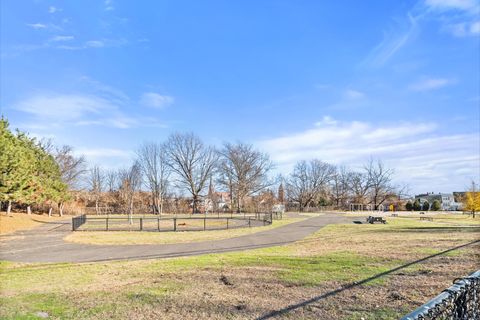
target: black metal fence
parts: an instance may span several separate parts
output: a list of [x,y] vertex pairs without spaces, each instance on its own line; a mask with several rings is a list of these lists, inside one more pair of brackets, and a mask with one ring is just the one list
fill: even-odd
[[78,230],[79,227],[80,229],[80,226],[86,223],[87,217],[84,213],[83,215],[77,216],[72,218],[72,231],[74,231]]
[[451,287],[445,290],[439,295],[428,302],[411,313],[402,318],[402,320],[420,320],[441,319],[464,320],[480,320],[480,270],[479,270],[464,278],[456,279]]
[[103,216],[105,217],[83,215],[78,217],[72,218],[72,231],[91,231],[186,231],[196,231],[219,230],[248,227],[253,227],[270,225],[274,219],[282,219],[282,214],[266,213],[258,213],[250,215],[241,214],[237,215],[211,216],[180,215],[167,217],[163,216]]

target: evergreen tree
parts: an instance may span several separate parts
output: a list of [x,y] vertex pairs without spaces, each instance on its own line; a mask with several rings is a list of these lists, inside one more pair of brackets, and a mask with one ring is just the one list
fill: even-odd
[[407,211],[412,211],[413,209],[413,205],[411,201],[410,200],[406,203],[405,207]]
[[42,204],[63,201],[68,198],[67,187],[62,181],[59,167],[52,156],[45,150],[40,145],[35,139],[19,131],[15,135],[10,131],[8,122],[3,116],[0,120],[0,202],[8,202],[7,212],[10,213],[11,203],[13,202],[27,205],[27,212],[31,214],[31,204]]
[[422,206],[422,210],[427,211],[430,209],[430,205],[428,201],[425,201]]
[[418,211],[422,210],[422,207],[420,202],[417,198],[413,204],[413,209],[414,211]]
[[433,211],[437,211],[441,209],[441,204],[439,200],[434,200],[432,204],[431,209]]

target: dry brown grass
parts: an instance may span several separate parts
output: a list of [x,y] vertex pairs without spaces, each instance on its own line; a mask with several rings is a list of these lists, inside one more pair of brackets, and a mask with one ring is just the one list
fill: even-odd
[[0,234],[7,234],[12,233],[18,230],[28,230],[36,227],[41,225],[46,222],[56,221],[58,220],[65,219],[65,217],[61,217],[55,216],[50,217],[47,215],[43,215],[33,214],[29,215],[24,213],[11,213],[9,216],[4,213],[0,213]]
[[[197,231],[182,231],[182,228],[187,228],[195,224],[199,227],[203,227],[203,220],[195,220],[187,221],[189,225],[183,226],[179,226],[177,232],[141,232],[137,231],[133,232],[125,231],[106,231],[84,232],[76,232],[70,234],[63,240],[76,243],[102,245],[126,245],[149,244],[187,243],[214,240],[219,240],[242,236],[268,230],[275,228],[304,219],[305,218],[288,218],[281,220],[274,220],[272,225],[248,228],[249,227],[225,230]],[[225,227],[224,221],[207,221],[208,226]]]

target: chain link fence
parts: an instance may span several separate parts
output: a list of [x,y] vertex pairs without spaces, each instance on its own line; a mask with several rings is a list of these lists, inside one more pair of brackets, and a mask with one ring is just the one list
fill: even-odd
[[456,279],[453,285],[431,300],[411,313],[402,318],[401,320],[438,320],[442,319],[461,320],[480,320],[480,269],[467,277]]

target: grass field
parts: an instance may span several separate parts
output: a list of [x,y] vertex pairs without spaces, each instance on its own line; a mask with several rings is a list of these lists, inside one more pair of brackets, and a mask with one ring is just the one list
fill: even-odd
[[[282,220],[274,220],[271,225],[256,227],[225,230],[202,231],[196,232],[181,232],[181,227],[175,232],[166,232],[112,231],[78,232],[72,233],[65,238],[66,241],[77,243],[103,245],[125,245],[148,244],[186,243],[213,240],[218,240],[236,237],[272,229],[301,220],[305,218],[286,218]],[[194,220],[188,223],[197,223],[199,227],[203,226],[203,220]],[[208,221],[209,225],[216,222],[223,227],[223,221]]]
[[[146,319],[150,318],[173,319],[250,319],[314,298],[312,302],[283,314],[280,318],[297,319],[394,319],[422,304],[450,285],[454,278],[463,276],[480,268],[480,243],[476,243],[462,248],[455,247],[480,239],[480,220],[455,216],[438,222],[420,221],[416,219],[389,218],[386,225],[349,224],[328,226],[308,238],[290,245],[242,252],[156,260],[77,264],[21,264],[6,262],[1,263],[0,285],[0,319],[36,319],[39,312],[46,312],[51,318],[66,319]],[[400,268],[406,264],[425,258],[423,262]],[[394,273],[388,271],[400,267]],[[364,280],[361,285],[353,283]]]

